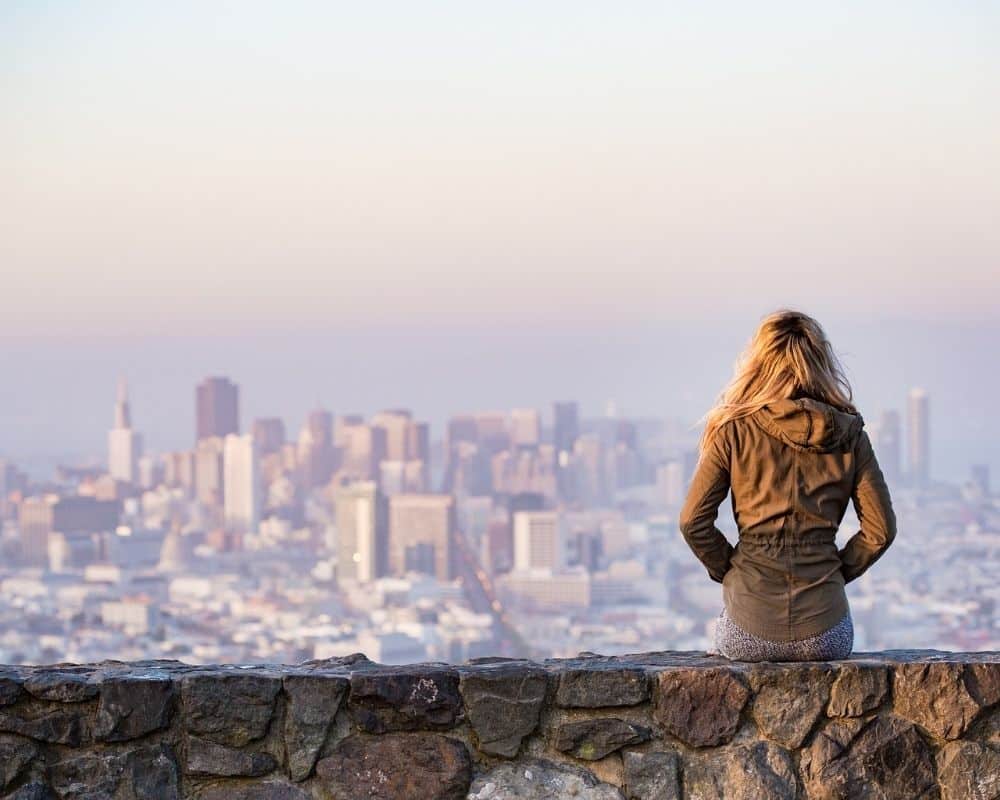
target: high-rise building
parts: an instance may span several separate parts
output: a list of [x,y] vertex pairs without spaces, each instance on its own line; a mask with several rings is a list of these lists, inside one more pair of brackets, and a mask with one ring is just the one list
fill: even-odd
[[408,571],[422,572],[435,575],[441,582],[453,579],[456,575],[454,541],[456,533],[454,500],[450,495],[400,494],[389,499],[389,567],[392,574],[401,575]]
[[334,491],[337,538],[337,574],[339,580],[363,583],[372,581],[386,573],[388,555],[386,502],[373,481],[365,481],[339,487]]
[[386,450],[385,459],[392,461],[405,461],[410,459],[409,445],[410,441],[409,431],[413,423],[411,411],[401,409],[392,409],[379,412],[373,416],[371,422],[373,427],[381,429],[385,432]]
[[282,419],[276,417],[255,419],[252,425],[252,432],[258,451],[261,456],[280,451],[285,443],[286,439],[285,425]]
[[195,457],[193,451],[177,451],[164,454],[163,458],[164,466],[164,480],[167,486],[183,488],[190,494],[195,486]]
[[559,455],[566,453],[567,455],[572,453],[574,444],[579,434],[579,411],[577,402],[555,402],[554,407],[554,417],[553,442]]
[[430,436],[428,423],[424,422],[413,422],[408,429],[408,446],[409,460],[414,461],[422,461],[429,469],[430,461]]
[[365,421],[363,416],[358,414],[348,414],[344,415],[337,415],[334,422],[334,445],[339,448],[347,445],[352,429],[357,426],[364,425]]
[[138,476],[138,465],[142,452],[142,444],[141,435],[132,429],[126,381],[122,377],[118,384],[113,427],[108,434],[108,467],[111,478],[129,483],[136,483]]
[[224,441],[223,469],[224,477],[224,517],[227,529],[240,533],[255,532],[259,523],[260,497],[258,470],[258,458],[252,434],[245,435],[229,434]]
[[902,461],[902,439],[900,417],[898,411],[892,410],[883,411],[875,428],[873,439],[873,446],[886,481],[891,484],[897,483],[901,479]]
[[43,566],[48,565],[48,546],[49,538],[53,531],[54,515],[53,509],[57,499],[54,495],[42,497],[27,497],[22,500],[19,510],[19,530],[21,561],[24,565]]
[[923,488],[928,485],[930,478],[930,454],[929,450],[930,440],[929,399],[927,392],[921,388],[912,388],[909,394],[908,403],[908,456],[909,478],[914,487]]
[[300,434],[298,444],[298,462],[305,485],[311,488],[325,486],[330,480],[337,466],[337,455],[334,445],[334,416],[328,411],[319,409],[310,412]]
[[343,425],[338,432],[338,445],[341,449],[341,475],[356,480],[375,480],[378,476],[378,465],[385,459],[386,437],[384,428],[367,425],[363,421],[357,424]]
[[513,446],[518,447],[535,447],[541,442],[541,420],[539,410],[527,408],[520,408],[511,410],[510,417],[510,439]]
[[194,485],[195,495],[198,501],[208,506],[222,508],[224,497],[223,458],[224,450],[224,440],[219,437],[208,437],[198,441],[194,455]]
[[563,519],[558,511],[520,511],[513,515],[514,570],[525,571],[536,569],[560,570],[565,565],[564,552]]
[[222,437],[239,432],[238,387],[226,377],[207,377],[196,388],[196,440],[217,436]]

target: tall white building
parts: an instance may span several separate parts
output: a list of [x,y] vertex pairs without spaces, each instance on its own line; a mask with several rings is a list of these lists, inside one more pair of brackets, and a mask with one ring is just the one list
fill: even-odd
[[386,546],[385,538],[386,530],[385,512],[374,481],[364,481],[337,488],[335,494],[338,566],[337,571],[338,579],[362,583],[370,582],[381,576]]
[[126,382],[124,378],[119,380],[115,407],[114,426],[108,433],[108,473],[116,480],[135,483],[138,477],[138,465],[142,452],[142,442],[141,435],[132,429]]
[[514,514],[513,521],[514,569],[518,571],[526,571],[535,569],[560,570],[564,565],[563,549],[564,545],[563,521],[558,511],[522,511]]
[[225,437],[223,454],[224,516],[226,526],[233,530],[244,532],[252,532],[256,530],[259,520],[260,495],[257,452],[252,434],[241,435],[230,434]]
[[518,408],[510,411],[510,435],[513,446],[537,446],[541,440],[541,420],[539,410],[526,408]]
[[909,475],[912,485],[918,488],[926,487],[930,477],[929,441],[930,437],[929,420],[929,399],[926,391],[921,388],[912,388],[909,394],[908,403],[908,461]]

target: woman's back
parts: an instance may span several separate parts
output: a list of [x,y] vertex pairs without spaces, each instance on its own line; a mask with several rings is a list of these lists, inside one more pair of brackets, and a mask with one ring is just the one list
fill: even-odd
[[[719,428],[703,451],[680,516],[680,530],[713,579],[722,582],[726,610],[741,628],[759,637],[778,642],[806,639],[832,627],[849,611],[843,585],[861,574],[883,553],[895,536],[895,520],[888,492],[860,414],[844,411],[824,402],[805,396],[774,401],[748,415],[729,420]],[[714,525],[718,507],[731,487],[734,517],[741,537],[733,549]],[[862,528],[840,552],[834,540],[849,501],[853,500]]]

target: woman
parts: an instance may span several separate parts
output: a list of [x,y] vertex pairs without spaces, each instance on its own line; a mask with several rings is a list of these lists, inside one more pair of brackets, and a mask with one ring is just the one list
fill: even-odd
[[[734,660],[802,661],[846,658],[853,648],[853,627],[844,585],[862,575],[887,549],[895,537],[896,523],[889,493],[860,414],[852,404],[852,392],[837,358],[818,321],[802,313],[783,309],[764,318],[736,366],[734,377],[706,418],[698,463],[679,519],[682,534],[713,580],[722,583],[724,605],[716,626],[715,652]],[[730,490],[740,540],[734,548],[715,525],[718,508]],[[853,502],[861,527],[839,552],[834,539],[849,501]]]

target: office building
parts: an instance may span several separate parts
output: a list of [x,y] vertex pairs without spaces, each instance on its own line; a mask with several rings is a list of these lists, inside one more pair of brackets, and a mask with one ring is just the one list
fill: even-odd
[[537,409],[520,408],[511,410],[510,417],[510,442],[515,447],[537,447],[541,440],[541,421],[540,414]]
[[119,379],[114,416],[114,426],[108,433],[108,471],[113,479],[135,485],[138,479],[138,470],[139,460],[142,454],[142,445],[141,436],[132,428],[126,381]]
[[238,387],[226,377],[207,377],[196,388],[196,439],[201,440],[210,437],[222,437],[239,432]]
[[910,391],[908,401],[908,467],[911,484],[916,488],[925,488],[930,480],[930,439],[929,398],[927,392],[920,388],[915,388]]
[[275,417],[259,418],[254,420],[251,430],[259,456],[280,452],[286,441],[285,425],[282,419]]
[[565,566],[563,524],[560,513],[556,511],[520,511],[513,514],[514,571],[526,571],[536,569],[545,569],[557,571]]
[[456,533],[454,500],[450,495],[400,494],[389,499],[389,565],[390,573],[397,576],[412,571],[435,575],[440,581],[448,581],[455,577],[454,537]]
[[260,494],[258,471],[258,459],[252,434],[245,435],[229,434],[224,440],[223,468],[224,478],[224,520],[228,530],[243,533],[256,531],[259,522]]
[[369,582],[383,576],[387,572],[388,550],[388,526],[386,502],[373,481],[365,481],[338,487],[334,492],[337,539],[337,576],[339,581]]

